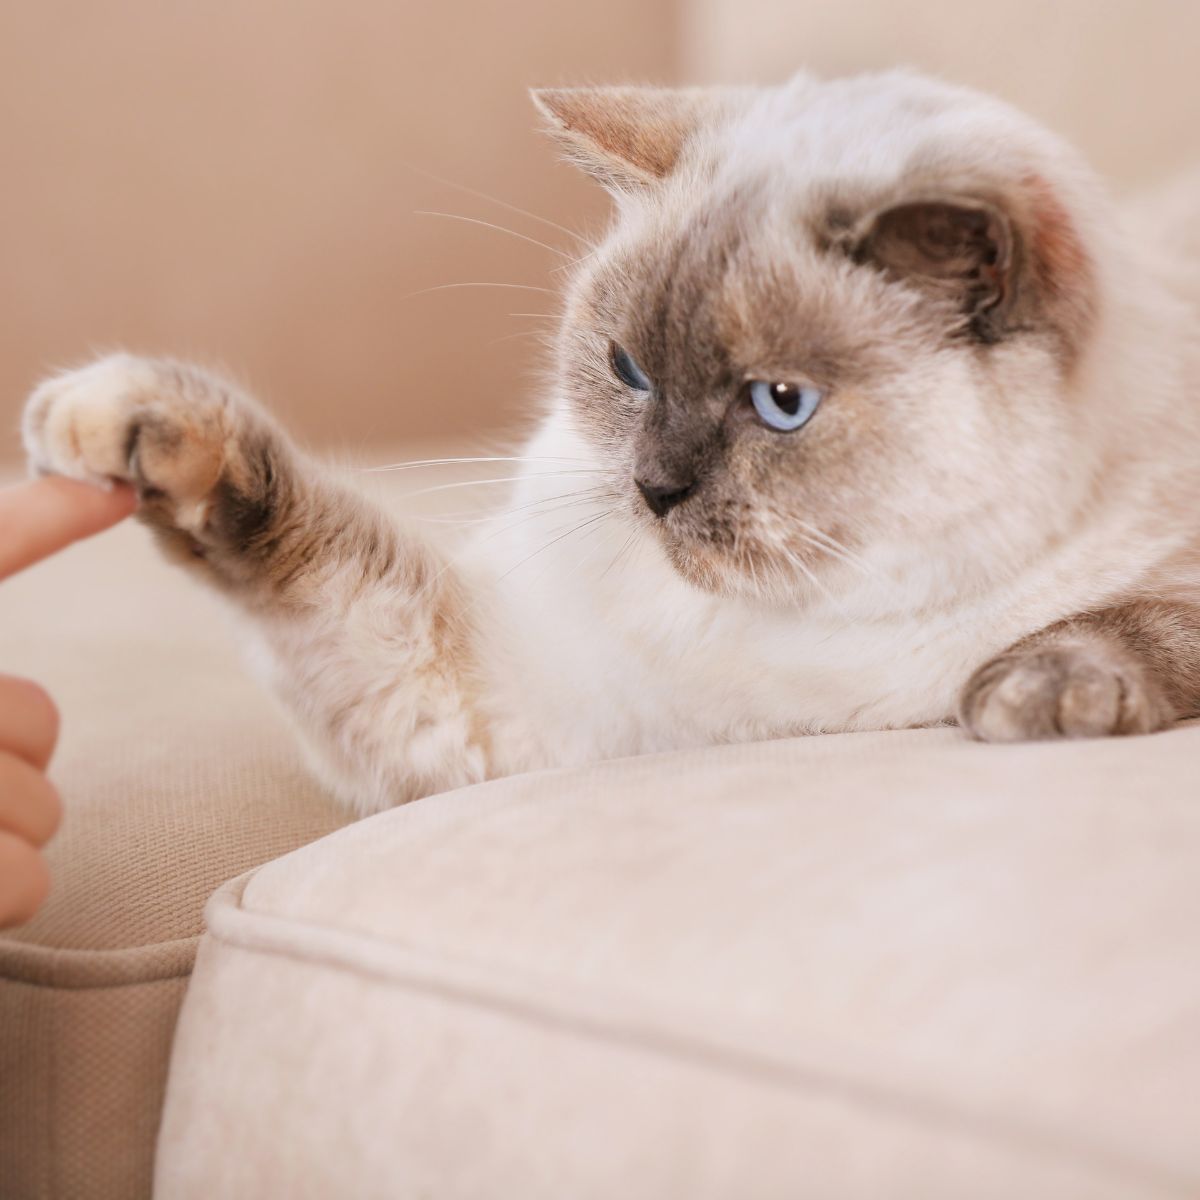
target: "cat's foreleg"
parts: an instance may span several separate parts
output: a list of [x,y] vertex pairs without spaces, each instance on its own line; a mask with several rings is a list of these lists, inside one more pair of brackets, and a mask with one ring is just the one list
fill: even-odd
[[1072,617],[1026,638],[976,671],[961,694],[959,721],[975,738],[995,742],[1147,733],[1162,729],[1176,720],[1200,714],[1200,608],[1186,603],[1156,600],[1134,602]]
[[460,582],[435,550],[304,459],[274,421],[256,403],[224,379],[196,367],[118,354],[43,382],[28,401],[23,424],[26,449],[35,470],[85,479],[130,481],[140,494],[140,517],[152,527],[169,556],[202,573],[250,617],[272,685],[298,721],[325,776],[344,799],[367,812],[487,775],[486,737],[473,711],[472,634]]

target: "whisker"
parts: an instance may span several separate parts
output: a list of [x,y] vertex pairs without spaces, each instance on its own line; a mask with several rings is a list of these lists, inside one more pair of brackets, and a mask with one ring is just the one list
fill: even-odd
[[[451,570],[477,550],[476,539],[471,539],[458,552],[449,557],[435,573],[419,588],[413,594],[410,600],[414,601],[420,598],[433,587]],[[518,527],[522,524],[545,514],[538,512],[529,514],[507,527],[492,531],[482,540],[490,541]],[[585,501],[575,500],[563,505],[564,508]],[[474,602],[468,603],[468,611],[478,603],[478,597]],[[586,502],[593,503],[588,497]]]
[[437,466],[479,463],[583,463],[589,460],[574,458],[561,458],[550,456],[471,456],[416,460],[359,469],[364,473],[407,470]]
[[850,550],[831,536],[806,522],[797,519],[796,523],[802,526],[806,532],[801,532],[801,536],[811,545],[845,562],[870,579],[887,587],[894,587],[893,582],[881,574],[861,557]]
[[554,274],[567,271],[594,256],[599,252],[600,247],[593,246],[589,251],[551,269],[550,273]]
[[584,496],[598,498],[603,497],[605,489],[602,485],[596,485],[589,487],[558,494],[554,496],[539,498],[514,507],[509,512],[519,512],[533,507],[539,504],[567,498]]
[[[603,497],[602,488],[594,487],[556,494],[480,516],[440,516],[416,514],[408,514],[410,518],[432,523],[463,524],[485,524],[510,517],[520,513],[559,501],[569,500],[573,502],[592,501]],[[533,516],[543,515],[534,511]],[[555,511],[546,508],[544,512]]]
[[509,333],[490,340],[485,345],[485,349],[502,343],[520,338],[539,338],[547,340],[546,344],[550,346],[551,330],[525,329]]
[[[514,521],[486,535],[483,540],[491,541],[539,519],[555,515],[572,508],[595,505],[602,497],[590,494],[579,494],[581,495],[563,499],[549,507],[526,513]],[[560,524],[552,532],[562,528]],[[510,516],[511,512],[499,515]]]
[[577,524],[554,538],[520,560],[501,575],[500,579],[506,578],[521,566],[571,535],[578,532],[599,521],[607,519],[611,514],[611,509],[592,516]]
[[414,215],[423,215],[461,221],[491,229],[504,233],[546,250],[570,262],[572,259],[570,254],[558,248],[509,228],[481,219],[463,215],[430,210],[414,210]]
[[796,523],[801,525],[806,531],[832,548],[840,551],[853,558],[858,558],[845,545],[818,527],[796,517]]
[[404,500],[412,498],[461,488],[518,482],[530,478],[568,478],[572,476],[603,474],[598,470],[573,469],[562,471],[506,476],[460,481],[428,487],[404,494]]
[[399,298],[403,301],[439,291],[466,288],[485,288],[489,287],[533,291],[553,295],[558,294],[552,289],[539,286],[514,283],[479,281],[466,281],[437,285],[411,292]]
[[[505,578],[519,567],[556,542],[578,530],[596,521],[601,521],[610,514],[605,512],[591,518],[587,521],[576,524],[572,529],[568,529],[558,537],[554,538],[552,542],[548,543],[524,558],[506,571],[500,578]],[[481,605],[485,597],[481,594],[477,594],[467,602],[465,613],[472,614]],[[523,521],[527,521],[543,514],[537,513],[525,518]],[[487,540],[491,540],[503,531],[498,531],[488,536]],[[579,503],[575,501],[570,503]]]
[[792,563],[826,599],[845,619],[850,620],[849,614],[845,607],[821,581],[813,571],[797,556],[786,550],[784,552]]
[[632,544],[639,531],[635,528],[630,534],[609,563],[598,577],[597,582],[602,581],[616,565]]
[[[598,557],[605,549],[605,545],[603,541],[577,558],[570,568],[570,573],[577,576]],[[612,510],[604,514],[604,518],[581,533],[579,541],[583,542],[605,528],[606,523],[614,514]],[[541,581],[551,567],[548,562],[542,572],[531,582],[531,586]]]
[[413,172],[457,191],[483,199],[500,207],[560,231],[583,245],[591,246],[590,242],[580,234],[558,223],[469,186],[449,180],[432,172],[409,163],[402,164]]
[[464,526],[473,525],[482,526],[512,517],[518,513],[526,514],[509,528],[516,528],[528,518],[547,515],[574,504],[593,503],[601,497],[590,490],[584,493],[567,493],[512,508],[505,508],[482,516],[466,515],[455,516],[451,515],[441,516],[418,514],[406,514],[406,519],[415,520],[425,523]]
[[815,535],[802,531],[798,531],[800,537],[805,544],[846,564],[857,569],[866,574],[868,570],[864,564],[851,554],[820,540]]

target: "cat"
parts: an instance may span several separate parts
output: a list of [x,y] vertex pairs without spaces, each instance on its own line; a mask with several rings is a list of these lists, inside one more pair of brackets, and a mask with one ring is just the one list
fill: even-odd
[[[90,480],[131,480],[162,547],[227,593],[255,631],[263,673],[293,714],[330,789],[361,813],[502,774],[655,751],[820,732],[959,724],[984,742],[1149,733],[1200,710],[1200,357],[1197,316],[1200,203],[1135,226],[1067,145],[1000,101],[902,70],[824,82],[804,73],[777,87],[725,89],[585,88],[534,92],[551,134],[615,198],[612,227],[569,277],[544,418],[527,447],[514,507],[528,517],[455,551],[391,519],[299,452],[272,418],[232,384],[195,366],[119,354],[44,381],[27,402],[22,431],[32,468]],[[572,533],[586,525],[592,552],[583,556],[563,530],[565,507]],[[540,555],[536,587],[512,565]]]

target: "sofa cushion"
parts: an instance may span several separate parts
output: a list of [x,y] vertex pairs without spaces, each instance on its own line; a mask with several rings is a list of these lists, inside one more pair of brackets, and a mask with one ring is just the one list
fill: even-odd
[[[66,804],[63,825],[48,849],[54,891],[37,919],[17,930],[0,931],[0,1197],[130,1198],[148,1194],[172,1032],[200,936],[204,901],[221,882],[344,824],[350,815],[327,799],[308,775],[285,718],[242,669],[227,608],[195,581],[162,563],[146,532],[131,522],[35,567],[0,586],[0,671],[36,678],[51,690],[63,714],[63,737],[51,771]],[[450,513],[470,517],[498,498],[497,487],[470,482],[512,474],[507,462],[464,459],[462,446],[417,445],[380,449],[372,463],[402,463],[404,471],[355,474],[356,483],[393,511],[437,517],[437,535],[451,537]]]
[[0,587],[0,670],[35,677],[50,689],[62,711],[63,733],[52,774],[64,798],[65,820],[48,850],[54,889],[42,912],[24,928],[0,932],[0,1195],[7,1200],[68,1197],[128,1199],[148,1194],[170,1043],[202,925],[203,903],[221,881],[337,828],[347,818],[307,779],[283,718],[238,667],[225,615],[215,599],[159,560],[145,531],[130,524],[73,549]]
[[277,1195],[387,1197],[689,1197],[1094,1198],[1182,1196],[1200,1193],[1200,881],[1199,726],[1147,738],[1003,747],[973,745],[952,729],[832,736],[678,754],[503,780],[425,800],[351,826],[228,884],[216,894],[175,1046],[157,1166],[157,1194],[167,1199]]

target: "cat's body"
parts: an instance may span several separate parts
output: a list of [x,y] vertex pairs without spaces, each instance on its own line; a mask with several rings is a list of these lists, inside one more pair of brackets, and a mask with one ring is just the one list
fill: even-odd
[[364,811],[493,775],[665,749],[824,731],[902,727],[959,719],[988,739],[1151,731],[1200,708],[1200,187],[1179,194],[1142,230],[1118,217],[1061,145],[1000,105],[904,74],[750,92],[581,91],[543,94],[542,103],[569,149],[618,194],[620,220],[571,281],[549,413],[529,445],[508,520],[452,552],[396,527],[301,459],[253,403],[198,370],[118,357],[43,384],[28,408],[25,439],[38,469],[137,481],[145,514],[172,547],[240,601],[262,648],[257,661],[297,717],[328,781]]

